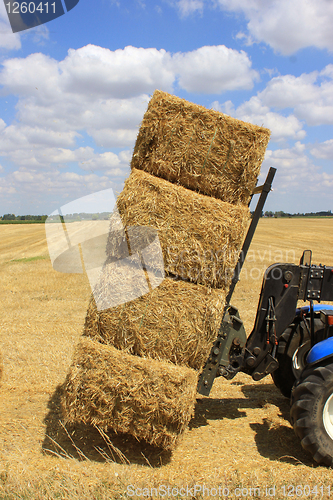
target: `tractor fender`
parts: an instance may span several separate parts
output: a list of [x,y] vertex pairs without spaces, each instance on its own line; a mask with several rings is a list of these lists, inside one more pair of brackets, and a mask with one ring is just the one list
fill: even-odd
[[311,348],[307,356],[306,361],[307,365],[317,363],[320,361],[326,360],[331,357],[333,358],[333,336],[319,342]]
[[[318,313],[322,310],[333,310],[333,305],[325,304],[314,304],[313,309],[315,314]],[[308,305],[296,309],[296,316],[299,316],[302,312],[303,316],[304,314],[308,314],[310,311],[310,306]]]

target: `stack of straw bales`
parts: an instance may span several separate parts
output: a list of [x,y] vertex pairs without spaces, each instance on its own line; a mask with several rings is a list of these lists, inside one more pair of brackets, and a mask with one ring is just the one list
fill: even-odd
[[[165,278],[160,285],[136,299],[105,310],[98,310],[93,295],[88,308],[83,335],[65,384],[64,411],[67,422],[93,423],[120,432],[129,432],[136,437],[165,448],[172,448],[193,414],[198,370],[202,369],[219,328],[226,294],[230,285],[233,269],[247,228],[249,217],[248,203],[257,179],[270,134],[267,129],[242,122],[157,90],[152,97],[140,128],[133,155],[130,175],[116,203],[125,229],[122,233],[110,229],[107,247],[107,257],[100,280],[94,291],[95,298],[118,291],[106,286],[112,279],[116,263],[118,276],[121,268],[120,256],[128,242],[123,235],[134,226],[148,226],[157,230],[163,254]],[[141,288],[135,271],[126,286]]]

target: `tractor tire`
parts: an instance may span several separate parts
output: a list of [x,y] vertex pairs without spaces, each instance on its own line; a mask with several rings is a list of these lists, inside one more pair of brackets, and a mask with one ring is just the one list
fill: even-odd
[[296,435],[300,438],[302,446],[306,451],[310,453],[316,462],[329,466],[333,466],[333,364],[328,364],[325,366],[319,366],[311,368],[305,370],[300,381],[296,384],[292,391],[291,402],[291,419]]
[[271,375],[275,385],[285,397],[290,398],[292,388],[296,380],[295,376],[292,369],[292,360],[294,353],[298,348],[301,345],[309,339],[307,332],[302,329],[299,323],[292,323],[285,331],[280,338],[277,349],[276,358],[279,362],[279,366]]

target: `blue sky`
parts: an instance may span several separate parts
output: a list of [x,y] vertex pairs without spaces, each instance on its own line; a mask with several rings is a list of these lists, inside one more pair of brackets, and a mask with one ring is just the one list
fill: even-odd
[[111,188],[118,193],[129,173],[129,164],[139,126],[151,94],[158,88],[205,106],[219,110],[237,118],[271,128],[272,135],[262,167],[261,180],[271,165],[279,169],[265,209],[292,212],[333,210],[333,60],[333,3],[329,0],[161,0],[95,1],[80,0],[76,7],[64,15],[44,25],[15,34],[11,32],[4,5],[0,4],[0,214],[49,214],[61,205],[96,191]]

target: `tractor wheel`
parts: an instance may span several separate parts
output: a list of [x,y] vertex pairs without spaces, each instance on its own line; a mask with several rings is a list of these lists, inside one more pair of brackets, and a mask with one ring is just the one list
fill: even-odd
[[302,446],[306,451],[310,453],[317,462],[329,466],[333,466],[333,364],[306,369],[302,378],[293,389],[291,399],[291,419],[296,435],[300,438]]
[[299,323],[291,324],[285,331],[280,338],[277,350],[276,356],[275,356],[279,363],[279,367],[272,373],[272,378],[276,386],[285,397],[290,398],[292,388],[296,380],[292,367],[292,359],[295,352],[299,347],[309,339],[307,332],[302,329]]

